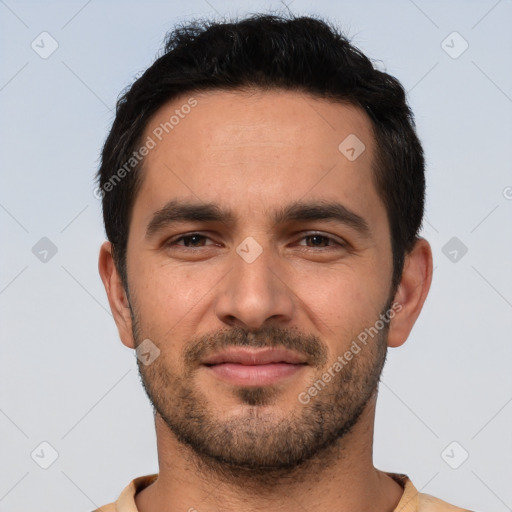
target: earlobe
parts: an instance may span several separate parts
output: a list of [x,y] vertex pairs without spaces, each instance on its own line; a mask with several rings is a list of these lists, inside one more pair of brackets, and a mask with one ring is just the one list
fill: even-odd
[[135,348],[132,330],[132,322],[129,302],[120,276],[112,256],[112,244],[107,241],[101,245],[98,264],[98,269],[106,291],[110,307],[119,332],[120,337],[123,344],[130,348]]
[[430,288],[432,277],[432,253],[429,242],[422,238],[418,238],[412,250],[406,255],[402,277],[393,301],[401,305],[400,311],[395,316],[391,322],[388,337],[388,347],[397,347],[403,344],[407,339],[422,309]]

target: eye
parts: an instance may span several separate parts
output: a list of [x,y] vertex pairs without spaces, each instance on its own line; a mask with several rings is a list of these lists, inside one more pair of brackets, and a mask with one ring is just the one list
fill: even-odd
[[180,237],[168,240],[165,244],[167,246],[179,246],[188,248],[203,247],[206,245],[206,241],[210,239],[209,238],[199,233],[193,233],[189,234],[180,236]]
[[347,245],[340,239],[335,238],[319,233],[312,233],[303,237],[300,241],[306,241],[306,244],[299,243],[299,245],[305,246],[313,248],[319,248],[332,247],[339,246],[344,247]]

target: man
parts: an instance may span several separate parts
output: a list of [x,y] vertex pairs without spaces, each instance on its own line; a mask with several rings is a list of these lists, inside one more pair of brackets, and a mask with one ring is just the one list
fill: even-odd
[[98,510],[123,512],[228,511],[448,511],[463,510],[417,491],[407,476],[377,470],[371,461],[377,388],[388,348],[404,344],[421,310],[431,284],[432,258],[429,242],[418,236],[424,209],[424,159],[402,86],[394,78],[373,68],[372,63],[329,25],[316,19],[255,16],[235,23],[206,23],[180,27],[170,34],[163,55],[140,77],[118,102],[116,118],[106,142],[98,175],[108,242],[101,247],[99,269],[122,342],[136,351],[142,382],[154,408],[160,473],[134,479],[115,502]]

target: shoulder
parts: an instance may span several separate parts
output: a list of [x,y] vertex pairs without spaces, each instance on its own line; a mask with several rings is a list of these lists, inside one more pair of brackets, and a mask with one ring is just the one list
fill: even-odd
[[125,487],[116,501],[116,502],[105,505],[91,512],[131,512],[137,510],[135,502],[135,495],[142,490],[155,482],[158,477],[158,473],[147,475],[135,478]]
[[93,512],[117,512],[115,503],[110,503],[92,511]]
[[419,492],[406,474],[386,472],[386,474],[395,480],[404,490],[403,494],[398,504],[393,512],[471,512],[469,510],[457,507],[431,495]]
[[430,495],[429,494],[419,493],[418,498],[418,512],[472,512],[470,511],[450,504],[440,499]]

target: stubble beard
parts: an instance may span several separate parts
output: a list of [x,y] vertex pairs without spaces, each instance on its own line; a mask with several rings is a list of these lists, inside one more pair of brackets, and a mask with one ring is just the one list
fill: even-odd
[[[280,398],[274,386],[250,387],[234,387],[232,392],[241,404],[246,404],[244,416],[227,418],[215,413],[215,406],[196,385],[194,378],[200,356],[226,346],[277,346],[294,349],[308,355],[315,369],[315,375],[310,384],[319,381],[329,366],[325,345],[319,338],[270,325],[256,334],[237,328],[196,339],[189,344],[184,356],[186,375],[173,373],[165,364],[165,357],[160,356],[147,367],[138,360],[139,372],[143,386],[155,412],[163,421],[168,429],[183,446],[189,448],[190,460],[200,472],[211,472],[228,481],[270,486],[293,475],[295,481],[299,481],[302,475],[310,474],[313,466],[325,468],[343,456],[342,442],[358,422],[365,410],[376,397],[380,378],[386,360],[388,325],[366,343],[348,364],[344,366],[323,389],[305,405],[297,399],[297,405],[292,414],[282,417],[268,409]],[[133,330],[136,347],[144,340],[138,319],[132,312]]]

